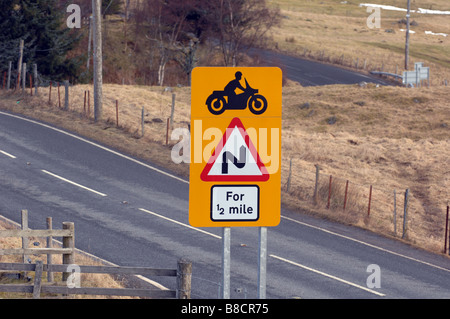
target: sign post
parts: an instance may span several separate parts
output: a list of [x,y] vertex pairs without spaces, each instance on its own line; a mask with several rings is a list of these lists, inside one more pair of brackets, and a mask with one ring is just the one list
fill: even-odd
[[198,67],[193,70],[191,82],[191,129],[189,223],[195,227],[223,227],[223,298],[229,298],[230,234],[230,227],[260,227],[260,245],[258,265],[258,297],[265,298],[267,227],[275,227],[280,223],[281,147],[282,72],[279,68],[271,67]]
[[231,261],[230,246],[231,232],[231,228],[224,226],[222,234],[222,245],[223,243],[222,252],[222,268],[223,272],[222,285],[222,299],[230,299],[230,271]]
[[259,255],[258,262],[258,287],[257,291],[258,299],[266,299],[266,274],[267,252],[267,227],[259,227],[259,250],[258,257]]

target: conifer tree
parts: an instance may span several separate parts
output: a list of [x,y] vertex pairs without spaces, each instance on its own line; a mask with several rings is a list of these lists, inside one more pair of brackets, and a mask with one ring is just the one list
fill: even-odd
[[66,27],[65,20],[65,9],[60,7],[58,0],[2,0],[0,6],[0,51],[0,64],[4,70],[9,61],[16,61],[18,54],[19,41],[23,38],[25,44],[23,61],[30,65],[37,62],[39,73],[53,80],[61,80],[70,78],[73,82],[78,76],[78,70],[81,60],[73,59],[67,59],[67,52],[73,49],[79,38],[72,33],[70,29]]

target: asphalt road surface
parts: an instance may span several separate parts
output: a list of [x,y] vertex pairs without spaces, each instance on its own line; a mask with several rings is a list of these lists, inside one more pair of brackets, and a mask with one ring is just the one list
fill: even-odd
[[252,49],[250,52],[259,56],[266,64],[280,67],[283,71],[284,76],[305,86],[331,85],[334,84],[354,84],[363,82],[379,84],[380,85],[390,85],[389,82],[384,80],[379,77],[363,74],[353,71],[328,64],[325,64],[292,56],[285,54],[263,50]]
[[[188,225],[188,182],[163,170],[62,130],[0,111],[0,214],[19,223],[21,209],[29,209],[30,228],[45,228],[45,217],[52,216],[54,228],[60,228],[63,221],[75,222],[76,247],[117,265],[174,268],[179,257],[188,257],[193,263],[192,298],[219,298],[221,276],[222,232],[219,228],[197,229]],[[268,228],[267,298],[450,298],[450,265],[447,257],[422,251],[396,241],[387,239],[363,230],[317,219],[282,209],[280,226]],[[258,228],[232,228],[231,233],[231,298],[256,298],[258,241]],[[157,287],[176,288],[174,278],[151,278]]]

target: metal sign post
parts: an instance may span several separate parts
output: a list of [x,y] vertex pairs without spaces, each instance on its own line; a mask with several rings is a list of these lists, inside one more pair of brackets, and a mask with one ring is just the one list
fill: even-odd
[[222,268],[223,272],[222,289],[222,299],[230,299],[230,243],[230,239],[231,227],[223,227],[222,246]]
[[257,291],[258,299],[266,299],[266,275],[267,253],[267,227],[259,227],[259,249],[258,254],[259,258],[258,259],[258,287]]

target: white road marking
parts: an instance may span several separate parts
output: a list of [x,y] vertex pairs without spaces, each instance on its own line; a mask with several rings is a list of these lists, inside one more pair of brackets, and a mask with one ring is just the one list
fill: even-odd
[[40,123],[40,122],[25,118],[16,115],[5,113],[0,111],[0,114],[8,116],[26,121],[35,124],[39,125],[66,135],[74,138],[89,144],[106,151],[128,160],[145,167],[172,178],[185,183],[189,184],[189,182],[181,178],[152,166],[120,153],[98,144],[83,138],[76,135],[51,126],[46,124]]
[[318,230],[328,233],[332,235],[356,242],[363,245],[394,255],[410,260],[429,266],[438,269],[443,270],[450,273],[450,269],[449,269],[429,263],[421,260],[404,255],[375,245],[371,244],[343,235],[330,231],[320,227],[311,225],[291,218],[283,216],[281,216],[281,218],[300,224]]
[[[106,264],[110,266],[119,267],[119,265],[113,263],[99,257],[91,254],[85,251],[83,251],[77,248],[74,249],[81,254],[83,254],[95,260],[100,261],[104,264]],[[136,277],[162,290],[168,290],[170,289],[157,282],[141,275],[133,275]],[[52,239],[61,245],[62,245],[62,243],[54,239]]]
[[268,255],[271,257],[298,267],[315,273],[329,278],[346,284],[363,290],[379,296],[387,296],[384,294],[368,288],[348,281],[332,275],[323,272],[306,266],[300,264],[284,258],[272,254]]
[[5,155],[13,159],[17,158],[13,155],[4,151],[0,150],[0,153]]
[[87,190],[96,194],[104,197],[107,196],[106,194],[99,192],[85,186],[84,186],[72,181],[60,176],[50,172],[46,170],[40,170],[43,172],[54,177],[59,179],[63,181],[71,184],[83,189]]
[[139,208],[139,210],[169,221],[174,223],[185,227],[208,235],[218,239],[222,239],[222,237],[203,230],[180,222],[170,218],[164,216],[145,209],[143,208]]

